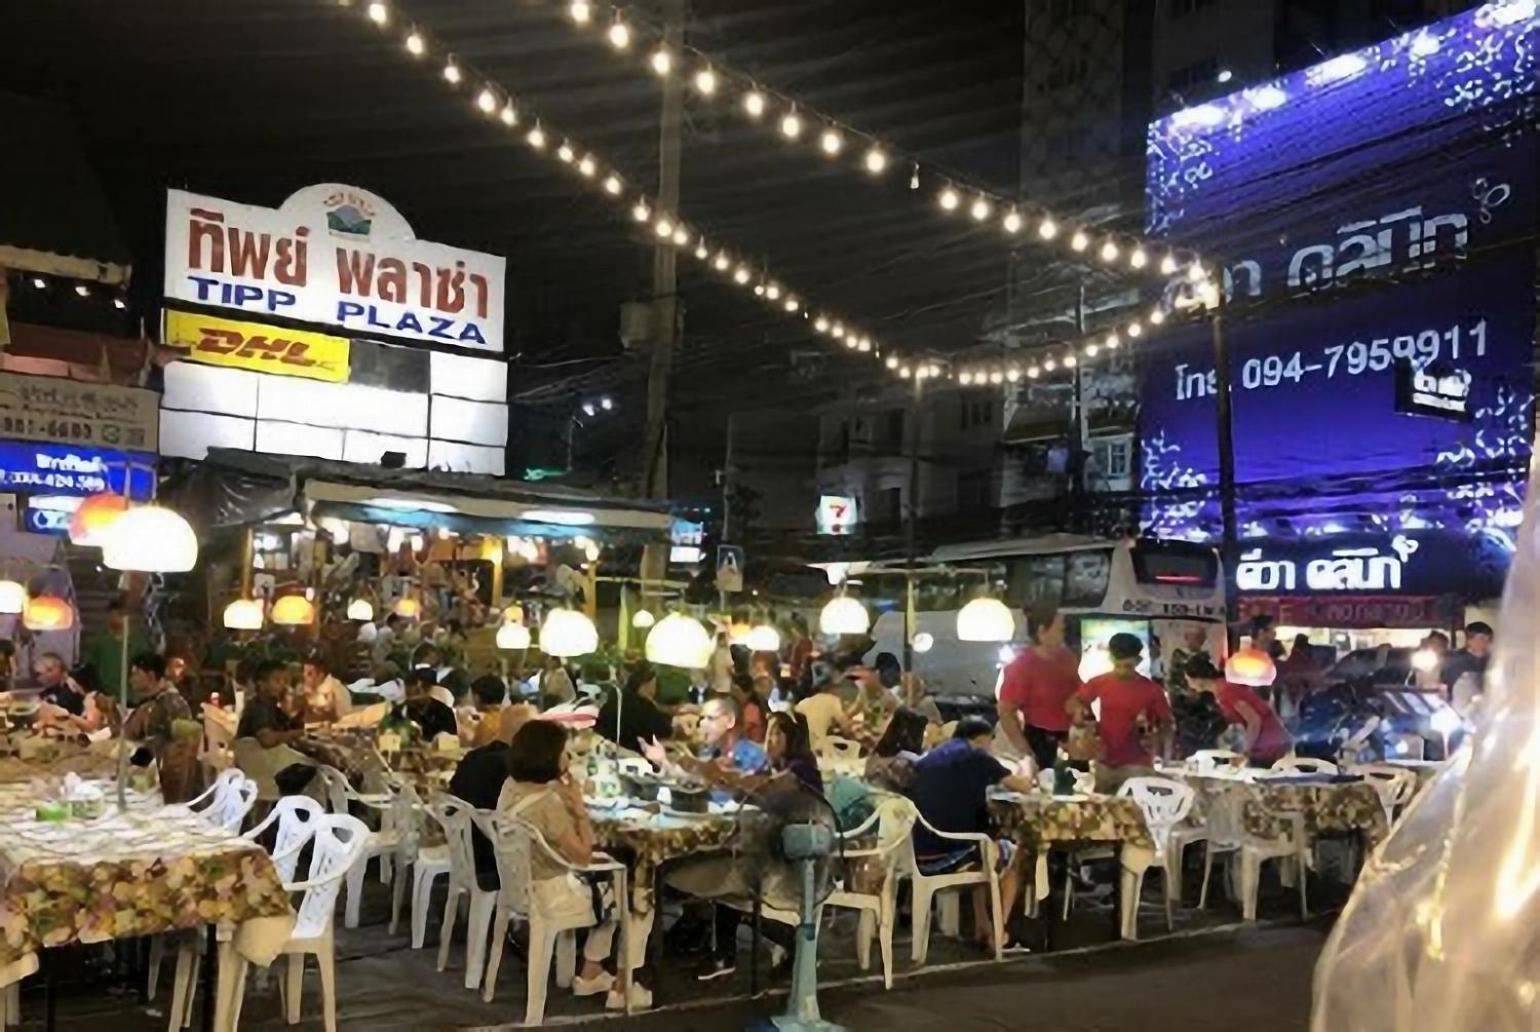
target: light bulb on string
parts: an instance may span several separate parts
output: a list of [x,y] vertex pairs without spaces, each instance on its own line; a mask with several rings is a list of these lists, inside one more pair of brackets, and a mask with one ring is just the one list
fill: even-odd
[[1011,383],[1017,383],[1021,376],[1021,371],[1019,366],[1013,365],[1006,369],[1006,380]]
[[820,148],[827,155],[833,157],[839,154],[843,146],[843,139],[837,131],[832,129],[825,129],[820,136]]
[[1026,374],[1030,379],[1036,379],[1040,377],[1041,373],[1041,369],[1035,365],[1027,367]]
[[1116,243],[1111,238],[1104,242],[1100,251],[1100,256],[1104,262],[1112,262],[1116,260],[1119,253],[1119,249]]
[[1004,216],[1002,222],[1002,226],[1007,233],[1014,234],[1018,233],[1021,227],[1022,221],[1020,215],[1013,209]]
[[451,58],[446,64],[442,73],[444,79],[452,85],[458,85],[462,79],[462,74],[460,68]]
[[971,385],[973,378],[972,374],[967,371],[962,371],[958,377],[958,381],[961,386],[967,386]]
[[895,356],[889,356],[885,361],[886,368],[890,370],[896,370],[899,365],[899,359]]
[[611,46],[617,50],[623,50],[629,47],[631,40],[630,28],[619,17],[618,12],[616,18],[607,31],[606,35]]
[[975,221],[981,222],[987,219],[992,209],[991,205],[988,200],[981,195],[975,198],[970,207],[970,214]]
[[989,383],[992,385],[1001,385],[1004,381],[1004,375],[1001,370],[995,369],[990,372],[989,377]]
[[1148,318],[1153,325],[1160,325],[1164,323],[1166,316],[1164,309],[1156,306],[1151,312]]
[[1087,358],[1094,358],[1097,354],[1099,349],[1095,343],[1085,345],[1084,352]]
[[779,299],[782,292],[781,287],[777,284],[773,282],[767,285],[765,293],[768,298],[773,301]]
[[830,332],[835,339],[840,339],[846,336],[846,330],[840,322],[834,322]]
[[1188,268],[1188,277],[1191,282],[1198,283],[1203,282],[1208,276],[1208,271],[1199,263],[1195,262]]
[[479,110],[486,114],[491,114],[496,109],[497,103],[496,96],[490,88],[483,88],[478,94],[476,100],[476,105]]
[[604,179],[603,186],[605,192],[613,196],[619,195],[623,189],[623,184],[618,176],[611,174]]
[[1176,258],[1168,252],[1163,257],[1159,266],[1161,274],[1169,276],[1175,274],[1178,268],[1178,264]]
[[1107,338],[1105,342],[1105,347],[1109,350],[1115,350],[1119,347],[1121,342],[1117,332],[1112,332]]
[[873,347],[870,337],[862,336],[858,345],[858,350],[863,353],[868,353],[872,351]]
[[556,152],[559,159],[564,163],[570,164],[574,159],[575,153],[569,143],[564,141]]
[[1038,231],[1040,237],[1045,240],[1051,240],[1058,234],[1058,227],[1054,220],[1049,216],[1045,215],[1039,224]]
[[674,228],[672,223],[667,217],[660,217],[656,222],[654,227],[656,235],[661,239],[666,239],[672,236]]
[[829,323],[826,317],[820,316],[814,321],[814,327],[817,332],[822,334],[827,332],[829,328]]
[[800,302],[795,296],[788,296],[783,304],[784,310],[789,313],[794,313],[798,311],[800,307]]
[[1130,266],[1135,269],[1143,269],[1147,263],[1147,255],[1143,248],[1136,246],[1129,256]]
[[1063,364],[1065,368],[1074,368],[1077,364],[1077,358],[1072,354],[1068,354],[1064,356],[1062,364]]
[[1130,338],[1137,338],[1142,335],[1143,331],[1142,323],[1134,321],[1127,327],[1126,332]]
[[1082,252],[1088,247],[1089,239],[1083,230],[1076,230],[1071,239],[1071,248],[1077,252]]
[[780,123],[780,130],[783,136],[793,140],[798,138],[802,131],[802,121],[794,110],[784,115]]
[[649,63],[654,73],[661,77],[667,77],[672,70],[673,60],[671,53],[666,47],[661,47],[650,56]]
[[547,139],[545,134],[538,121],[526,135],[526,141],[534,150],[542,150],[546,145]]
[[506,104],[502,109],[499,116],[502,123],[508,127],[515,127],[518,123],[518,118],[516,109],[511,102]]
[[423,55],[426,49],[423,37],[417,31],[413,31],[405,37],[404,46],[408,53],[415,57],[419,57]]
[[569,4],[568,11],[573,22],[579,25],[587,25],[591,20],[592,12],[591,4],[585,0],[574,0]]
[[750,91],[744,95],[742,103],[747,115],[757,119],[765,113],[766,103],[764,96],[757,91]]
[[1043,369],[1048,372],[1053,372],[1057,367],[1056,361],[1050,357],[1043,362]]
[[904,379],[909,379],[911,375],[911,369],[907,366],[901,366],[898,370],[898,375]]
[[873,175],[881,174],[887,166],[887,157],[881,148],[873,146],[866,152],[864,163],[866,170]]
[[919,168],[918,164],[913,164],[909,185],[910,190],[914,191],[920,189],[920,183]]
[[697,246],[694,252],[694,256],[697,260],[704,261],[709,258],[709,251],[703,239]]
[[379,0],[375,0],[367,6],[367,17],[377,25],[383,26],[388,23],[390,15],[387,5]]
[[635,221],[645,223],[650,218],[650,210],[644,201],[638,201],[632,208],[632,215]]
[[713,267],[718,271],[726,271],[730,265],[730,260],[725,251],[718,252],[713,262]]
[[942,209],[949,212],[955,210],[961,201],[956,190],[950,187],[946,187],[939,196],[939,203]]
[[751,277],[750,270],[745,266],[741,265],[735,270],[733,278],[736,283],[740,285],[744,285],[748,283]]
[[671,238],[673,243],[679,247],[687,246],[691,238],[690,234],[686,228],[682,226],[677,226],[674,231]]
[[713,70],[709,66],[698,70],[693,80],[695,89],[704,96],[711,96],[715,94],[717,86],[717,78]]
[[594,158],[589,155],[585,155],[579,162],[577,167],[581,175],[587,178],[593,177],[596,171],[596,164]]

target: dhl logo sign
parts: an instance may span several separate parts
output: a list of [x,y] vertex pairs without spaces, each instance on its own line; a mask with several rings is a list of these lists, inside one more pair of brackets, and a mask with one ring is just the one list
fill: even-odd
[[188,359],[201,363],[238,368],[278,375],[306,377],[330,382],[346,382],[349,375],[349,343],[347,339],[314,332],[290,330],[199,314],[168,310],[165,314],[164,339],[167,346],[186,350]]

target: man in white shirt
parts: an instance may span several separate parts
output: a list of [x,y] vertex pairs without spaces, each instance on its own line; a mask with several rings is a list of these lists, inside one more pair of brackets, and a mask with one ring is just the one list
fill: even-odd
[[806,720],[809,729],[810,743],[816,749],[832,729],[837,729],[842,736],[850,737],[852,730],[852,722],[838,693],[838,681],[831,679],[823,682],[816,693],[796,704],[795,712]]

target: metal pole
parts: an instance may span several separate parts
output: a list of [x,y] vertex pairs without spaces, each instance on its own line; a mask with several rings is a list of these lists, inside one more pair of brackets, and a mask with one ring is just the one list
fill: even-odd
[[[722,502],[723,510],[721,543],[726,544],[732,543],[731,530],[731,481],[733,450],[734,413],[729,411],[726,432],[726,442],[722,480]],[[727,611],[727,592],[719,587],[719,609]]]
[[903,663],[906,672],[912,672],[913,656],[913,641],[917,619],[915,601],[913,569],[916,563],[917,541],[917,516],[919,505],[919,443],[923,379],[916,370],[911,398],[908,441],[909,475],[909,503],[905,512],[906,596],[904,623]]
[[128,645],[131,628],[132,614],[125,606],[125,618],[123,622],[120,644],[119,722],[117,768],[117,801],[120,814],[127,812],[126,788],[128,757],[126,739],[121,730],[127,721],[128,709]]
[[1212,337],[1215,367],[1216,407],[1219,477],[1222,526],[1221,558],[1226,589],[1226,621],[1232,623],[1237,619],[1238,603],[1233,586],[1233,579],[1238,553],[1238,531],[1235,500],[1236,491],[1230,367],[1223,323],[1225,304],[1225,292],[1222,284],[1218,289],[1218,302],[1211,316]]
[[[1078,499],[1086,495],[1086,466],[1088,454],[1088,420],[1084,396],[1083,367],[1077,360],[1074,371],[1073,386],[1074,454],[1072,467],[1075,471],[1071,486],[1072,496]],[[1085,336],[1085,286],[1083,281],[1078,285],[1075,309],[1075,326],[1077,340]],[[1084,507],[1076,505],[1076,511],[1085,519]]]
[[[669,492],[667,422],[670,375],[679,327],[677,287],[676,248],[670,241],[660,241],[655,245],[653,265],[652,330],[648,385],[643,480],[643,495],[652,499],[666,498]],[[659,179],[656,200],[659,215],[676,216],[679,208],[683,88],[683,75],[670,75],[663,80],[659,133]],[[675,55],[682,52],[686,12],[684,0],[663,0],[664,46]],[[643,580],[661,581],[666,573],[668,545],[649,544],[643,552]]]

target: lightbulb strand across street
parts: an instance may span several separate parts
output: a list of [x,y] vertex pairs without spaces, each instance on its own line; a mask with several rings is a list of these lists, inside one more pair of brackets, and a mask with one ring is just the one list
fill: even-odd
[[[964,385],[997,383],[1072,368],[1081,360],[1117,347],[1121,337],[1103,333],[1040,351],[1038,360],[964,368],[960,361],[933,356],[904,356],[884,347],[851,321],[813,304],[724,241],[701,230],[677,212],[661,211],[651,196],[629,188],[625,176],[596,153],[544,123],[503,84],[461,60],[400,7],[385,0],[370,0],[357,6],[378,30],[399,36],[402,52],[409,60],[437,62],[441,67],[440,79],[450,90],[464,89],[476,111],[505,127],[534,154],[554,158],[601,196],[615,204],[628,204],[632,220],[650,227],[657,238],[691,254],[734,286],[745,289],[784,317],[799,319],[817,333],[853,352],[882,360],[887,369],[904,379],[951,378]],[[1118,331],[1132,339],[1165,320],[1166,309],[1157,305],[1144,319],[1135,320]],[[1202,291],[1212,291],[1208,271],[1200,262],[1186,265],[1188,276]],[[611,44],[624,48],[629,45],[631,31],[623,20],[611,23]],[[1082,251],[1090,240],[1084,230],[1072,234],[1072,246]],[[1162,272],[1173,269],[1174,255],[1168,254]],[[665,73],[673,70],[671,59],[657,64]],[[353,6],[353,0],[340,0],[344,6]]]
[[682,75],[700,99],[736,109],[746,121],[790,145],[808,147],[819,160],[835,163],[876,181],[890,174],[907,175],[910,190],[930,194],[939,211],[997,228],[1002,238],[1014,244],[1023,240],[1097,257],[1107,269],[1171,276],[1202,260],[1196,253],[1122,233],[1107,233],[1085,224],[1055,216],[1046,206],[1024,199],[1006,197],[969,182],[883,140],[820,111],[803,100],[772,89],[716,57],[685,43],[677,54],[664,44],[661,28],[627,6],[596,0],[553,0],[563,8],[562,20],[621,59],[634,60],[656,79]]

